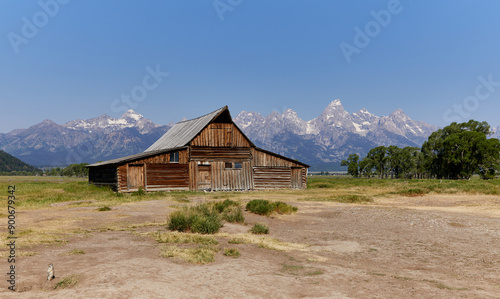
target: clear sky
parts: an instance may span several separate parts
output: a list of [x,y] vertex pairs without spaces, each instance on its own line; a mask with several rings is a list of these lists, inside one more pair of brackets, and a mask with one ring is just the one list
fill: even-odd
[[118,117],[130,107],[159,124],[200,116],[228,104],[234,116],[242,110],[255,111],[265,115],[292,107],[305,120],[315,118],[331,100],[340,99],[346,110],[352,113],[364,108],[379,116],[388,114],[401,107],[411,118],[444,127],[452,121],[483,120],[495,126],[500,125],[500,1],[444,1],[402,0],[398,1],[268,0],[178,0],[124,1],[72,0],[11,1],[0,0],[0,132],[4,133],[49,119],[61,124],[69,120],[90,118],[105,114]]

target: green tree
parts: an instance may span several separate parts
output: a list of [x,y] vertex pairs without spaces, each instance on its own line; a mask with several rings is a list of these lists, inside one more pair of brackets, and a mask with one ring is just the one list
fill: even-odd
[[347,166],[348,168],[348,170],[347,170],[350,175],[354,177],[359,177],[360,172],[359,171],[359,167],[358,163],[359,159],[359,155],[357,154],[350,154],[347,160],[342,160],[341,162],[341,166]]
[[490,134],[490,126],[485,122],[480,122],[471,120],[466,123],[453,123],[448,126],[433,133],[429,137],[422,147],[422,151],[424,155],[424,166],[430,174],[439,178],[457,178],[468,179],[475,173],[479,173],[484,178],[490,177],[494,174],[499,162],[500,142],[496,139],[489,139],[486,137]]
[[365,158],[367,161],[367,166],[371,168],[374,168],[376,173],[379,177],[379,178],[383,178],[385,174],[387,166],[387,148],[384,146],[379,146],[370,150],[366,157]]

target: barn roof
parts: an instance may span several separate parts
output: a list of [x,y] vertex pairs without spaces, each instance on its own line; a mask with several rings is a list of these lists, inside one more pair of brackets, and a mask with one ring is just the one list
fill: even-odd
[[176,147],[178,148],[174,148],[163,150],[158,150],[147,152],[140,153],[128,156],[110,160],[99,162],[92,164],[86,166],[88,167],[94,167],[98,166],[109,165],[118,164],[148,157],[163,153],[167,153],[173,151],[182,150],[180,149],[184,149],[187,147]]
[[[159,139],[144,152],[148,152],[158,150],[164,150],[177,147],[186,146],[209,124],[223,113],[226,112],[229,119],[232,123],[228,108],[229,107],[225,106],[212,112],[194,119],[178,122]],[[253,143],[247,138],[248,142],[253,145]],[[237,129],[246,137],[239,128]]]

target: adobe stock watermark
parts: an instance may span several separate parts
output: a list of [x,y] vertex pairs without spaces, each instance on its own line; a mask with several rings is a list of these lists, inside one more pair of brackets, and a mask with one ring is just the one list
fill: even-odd
[[19,53],[19,47],[23,44],[28,44],[30,40],[34,38],[38,33],[40,29],[46,26],[49,22],[50,18],[53,18],[59,13],[61,5],[65,5],[71,1],[69,0],[50,0],[44,1],[42,0],[37,2],[41,9],[33,14],[33,15],[30,19],[24,16],[21,19],[23,24],[21,27],[20,34],[9,32],[7,36],[13,49],[16,54]]
[[215,0],[212,4],[221,22],[224,21],[224,14],[228,12],[232,12],[237,6],[241,5],[244,0]]
[[145,100],[148,94],[148,91],[151,91],[157,88],[163,81],[165,77],[169,76],[169,73],[160,71],[160,65],[156,65],[156,68],[154,69],[149,66],[146,67],[147,74],[143,78],[141,84],[133,87],[128,94],[121,94],[120,99],[117,98],[112,101],[111,106],[111,110],[116,113],[119,112],[125,112],[130,109],[136,108],[139,102],[141,102]]
[[381,33],[382,29],[386,27],[391,23],[393,15],[397,15],[403,11],[403,7],[399,0],[389,0],[387,4],[387,9],[383,9],[377,12],[373,10],[369,12],[373,18],[373,20],[367,22],[362,30],[357,26],[354,27],[355,34],[353,40],[353,45],[346,42],[341,42],[339,45],[341,51],[347,63],[351,63],[353,54],[358,54],[371,43],[371,41]]
[[480,105],[480,101],[484,101],[490,98],[492,94],[496,91],[496,87],[500,87],[500,81],[493,81],[491,72],[487,77],[487,79],[480,75],[478,78],[479,83],[474,90],[474,94],[466,97],[464,99],[461,103],[457,103],[453,104],[453,108],[446,110],[443,115],[443,120],[448,123],[455,122],[459,123],[469,119],[472,112],[477,111]]

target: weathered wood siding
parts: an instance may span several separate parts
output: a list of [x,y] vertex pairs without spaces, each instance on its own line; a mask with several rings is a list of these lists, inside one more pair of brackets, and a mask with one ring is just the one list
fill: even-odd
[[144,164],[129,164],[128,167],[127,182],[127,186],[129,190],[136,190],[140,188],[144,189],[145,185],[144,168]]
[[212,190],[217,191],[244,190],[249,190],[253,189],[253,177],[251,163],[250,161],[242,162],[242,168],[237,169],[235,168],[225,168],[225,161],[217,161],[212,163]]
[[302,188],[302,169],[300,168],[292,168],[291,171],[291,188],[300,189]]
[[298,167],[302,168],[303,166],[302,165],[282,158],[278,156],[272,155],[254,148],[253,147],[251,151],[253,158],[253,165],[257,167],[263,166],[264,167]]
[[167,163],[169,164],[146,164],[146,190],[149,191],[160,190],[183,189],[189,189],[189,173],[188,164]]
[[[171,152],[157,155],[142,159],[140,159],[129,163],[134,163],[159,164],[163,164],[170,163],[170,153]],[[179,164],[187,164],[189,159],[188,150],[186,149],[184,150],[178,151],[179,155]]]
[[253,167],[254,189],[284,189],[292,187],[292,180],[291,176],[292,170],[287,167]]
[[212,147],[249,147],[250,144],[244,135],[236,128],[234,124],[230,123],[210,123],[204,130],[200,132],[198,136],[194,138],[191,142],[191,146]]
[[106,186],[110,187],[114,190],[117,190],[118,183],[117,172],[117,168],[112,165],[106,165],[101,167],[93,167],[89,168],[89,182],[97,186]]
[[127,164],[124,164],[117,167],[118,187],[118,191],[124,192],[128,191],[127,184]]
[[303,169],[302,167],[302,189],[307,189],[307,173],[308,169],[304,167]]
[[280,189],[285,188],[299,188],[297,189],[307,188],[307,168],[300,164],[287,159],[283,158],[278,155],[274,155],[258,149],[252,148],[251,150],[254,173],[253,172],[254,180],[254,189],[271,189],[276,188]]
[[207,147],[192,147],[190,153],[190,160],[201,161],[228,161],[236,162],[249,161],[251,157],[251,152],[250,148],[229,148],[219,147],[215,148]]

